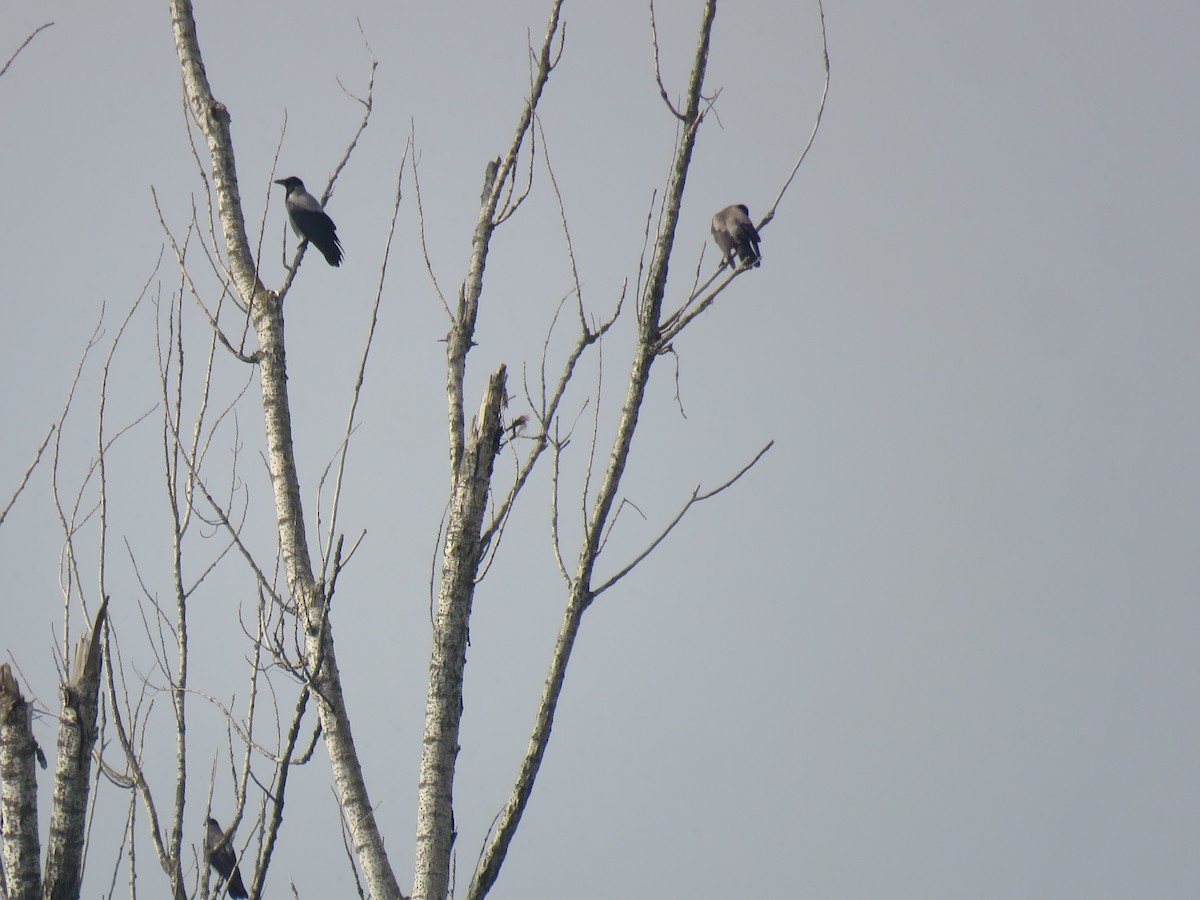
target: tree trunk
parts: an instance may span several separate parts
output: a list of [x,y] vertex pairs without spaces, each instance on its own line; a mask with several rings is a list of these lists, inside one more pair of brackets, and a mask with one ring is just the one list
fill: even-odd
[[325,592],[315,581],[307,542],[294,455],[287,384],[282,301],[274,292],[266,290],[259,279],[245,232],[228,110],[213,95],[204,70],[191,3],[187,0],[172,0],[172,18],[189,107],[208,144],[229,267],[242,302],[252,311],[260,348],[256,355],[260,370],[268,463],[275,498],[279,539],[288,585],[306,634],[311,680],[342,811],[372,900],[397,900],[402,897],[374,816],[346,712]]
[[40,895],[40,851],[37,806],[37,787],[34,768],[37,749],[31,728],[32,708],[22,695],[9,665],[0,663],[0,801],[3,820],[3,873],[8,900],[37,900]]
[[455,836],[453,814],[453,782],[462,710],[462,695],[470,615],[478,566],[484,550],[480,540],[495,459],[501,435],[501,412],[506,396],[506,370],[503,365],[491,377],[480,410],[479,417],[469,435],[455,473],[452,502],[444,548],[444,558],[434,634],[419,783],[416,863],[413,900],[444,900],[448,894],[451,853]]
[[61,687],[62,710],[58,734],[55,782],[45,874],[44,897],[48,900],[73,900],[80,896],[86,816],[90,791],[91,758],[97,737],[98,694],[100,681],[101,640],[108,600],[106,596],[98,610],[91,634],[80,639],[69,682]]

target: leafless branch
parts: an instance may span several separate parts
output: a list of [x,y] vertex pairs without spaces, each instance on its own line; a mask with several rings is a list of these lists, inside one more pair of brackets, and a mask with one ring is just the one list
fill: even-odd
[[[352,394],[352,400],[347,419],[346,429],[339,453],[339,461],[331,509],[327,543],[327,548],[332,546],[336,534],[337,518],[350,439],[355,426],[355,415],[365,381],[365,373],[377,324],[384,286],[386,282],[390,252],[401,201],[404,167],[408,158],[409,146],[406,142],[398,170],[393,210],[385,243],[376,294],[372,309],[371,318],[361,360]],[[328,574],[329,555],[325,552],[321,576],[323,582]]]
[[540,118],[535,116],[537,131],[542,136],[543,159],[559,213],[560,221],[571,271],[577,305],[582,331],[587,332],[584,308],[584,299],[563,198],[551,162],[549,150],[542,126]]
[[822,119],[830,84],[830,62],[823,4],[823,0],[817,0],[820,24],[824,69],[824,80],[818,108],[808,140],[783,186],[758,226],[759,231],[772,221],[778,206],[813,144]]
[[695,488],[687,501],[672,520],[647,547],[625,566],[612,576],[593,590],[592,594],[594,598],[613,586],[653,552],[684,517],[692,506],[715,496],[733,485],[757,463],[771,448],[774,442],[770,441],[756,454],[754,458],[735,474],[716,488],[702,493],[699,486]]
[[[363,115],[358,127],[348,144],[341,159],[334,168],[321,199],[322,207],[331,199],[336,181],[347,164],[369,122],[373,106],[373,91],[378,62],[371,53],[371,65],[367,88],[366,98],[358,98],[346,93],[363,106]],[[366,48],[370,55],[369,44]]]
[[19,47],[15,50],[0,70],[0,78],[6,73],[16,58],[35,37],[43,30],[50,27],[56,23],[53,22],[47,22],[38,27],[26,37]]
[[[252,364],[256,361],[253,355],[245,355],[240,349],[235,349],[219,325],[220,301],[224,299],[225,294],[223,290],[220,296],[217,313],[210,312],[203,300],[200,292],[193,280],[186,262],[186,251],[187,241],[181,246],[164,219],[155,188],[151,187],[153,203],[161,226],[169,241],[181,273],[194,300],[208,321],[216,337],[231,355],[240,361]],[[210,263],[214,261],[209,255]]]
[[650,22],[653,52],[655,75],[661,98],[671,113],[678,119],[682,120],[684,117],[670,100],[662,78],[658,40],[658,35],[653,0],[649,1]]
[[[345,92],[364,107],[362,117],[356,130],[348,142],[342,157],[336,165],[328,180],[325,188],[320,198],[320,202],[323,207],[327,205],[333,194],[337,180],[356,148],[359,140],[369,123],[373,106],[373,88],[378,63],[372,54],[370,72],[368,80],[367,94],[365,98],[359,98]],[[283,303],[297,274],[308,245],[307,240],[300,240],[282,285],[276,292],[278,303]]]
[[[213,186],[196,145],[197,130],[192,127],[197,123],[191,107],[185,85],[181,85],[181,104],[190,153],[205,194],[206,224],[207,241],[201,236],[200,241],[210,265],[219,273],[218,280],[227,285],[233,284],[233,276],[218,250],[220,243],[217,236],[217,225],[219,217],[213,193]],[[199,220],[195,210],[195,202],[193,197],[193,220],[196,224],[199,234]],[[241,303],[240,302],[249,319],[249,306]]]
[[658,352],[658,331],[670,257],[694,145],[702,118],[701,95],[716,9],[716,0],[708,0],[705,5],[682,117],[682,129],[664,199],[663,212],[655,241],[653,256],[638,306],[639,316],[638,336],[625,400],[604,476],[585,522],[583,542],[575,575],[570,581],[570,594],[525,757],[497,826],[482,855],[467,892],[468,900],[482,900],[494,883],[532,791],[545,752],[570,656],[583,614],[594,598],[591,582],[599,546],[624,471],[653,362]]
[[328,598],[315,578],[301,502],[301,492],[294,451],[284,343],[284,325],[279,296],[261,286],[249,251],[239,194],[229,112],[213,95],[205,71],[190,0],[171,0],[172,24],[190,109],[208,145],[223,229],[235,286],[252,313],[262,355],[259,367],[268,466],[276,509],[280,554],[291,598],[295,601],[311,658],[316,657],[320,683],[313,690],[329,756],[339,762],[333,768],[340,803],[347,816],[370,891],[378,900],[397,900],[401,895],[374,813],[351,732],[328,617]]
[[[483,542],[494,551],[498,547],[503,528],[519,494],[548,444],[547,429],[558,413],[559,405],[573,377],[577,364],[589,347],[600,342],[619,317],[623,306],[624,286],[619,296],[613,314],[598,326],[589,326],[583,301],[581,284],[577,268],[564,202],[556,180],[543,136],[544,157],[548,175],[556,200],[575,289],[563,298],[553,317],[543,344],[540,372],[540,406],[535,404],[526,384],[525,393],[530,406],[536,407],[541,430],[535,438],[533,447],[526,456],[508,493],[493,516],[493,523],[483,534]],[[579,335],[563,366],[552,395],[548,398],[546,371],[550,340],[562,306],[571,296],[575,296],[579,325]],[[537,120],[538,130],[541,131],[541,122]]]
[[4,509],[0,513],[0,525],[2,525],[7,515],[26,486],[32,473],[39,463],[44,452],[56,427],[52,424],[37,451],[34,459],[25,472],[21,480]]
[[532,122],[540,100],[557,60],[552,54],[555,40],[559,33],[562,0],[554,0],[548,19],[543,43],[536,57],[537,63],[530,90],[509,148],[496,168],[491,190],[482,203],[475,229],[467,275],[460,290],[458,307],[447,340],[448,377],[447,386],[451,470],[456,471],[465,440],[464,385],[467,356],[472,346],[487,257],[493,232],[498,225],[519,203],[508,206],[507,212],[498,217],[496,212],[499,199],[527,136],[533,140]]
[[[435,291],[446,313],[448,319],[453,323],[454,317],[442,291],[428,254],[428,245],[426,239],[425,220],[419,174],[419,154],[414,151],[413,160],[413,177],[418,219],[418,235],[426,270]],[[405,147],[412,147],[415,139],[415,128],[410,134]]]
[[193,461],[188,455],[184,454],[182,459],[195,478],[195,487],[198,488],[216,515],[219,523],[227,532],[262,587],[281,608],[287,605],[284,600],[275,590],[249,549],[242,541],[239,527],[235,526],[230,519],[228,514],[218,501],[210,494]]
[[[709,294],[703,293],[726,271],[727,263],[722,259],[717,269],[702,285],[693,288],[689,297],[676,311],[663,319],[659,349],[665,350],[673,339],[710,306],[736,277],[748,271],[745,267],[733,268]],[[830,85],[830,64],[823,6],[822,0],[818,0],[824,69],[823,87],[817,110],[809,137],[774,201],[757,226],[761,232],[775,217],[779,205],[813,144],[822,120]]]

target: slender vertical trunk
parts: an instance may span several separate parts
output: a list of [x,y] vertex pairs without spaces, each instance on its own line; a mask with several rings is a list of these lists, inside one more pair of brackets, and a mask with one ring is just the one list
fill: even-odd
[[402,897],[374,816],[345,707],[324,586],[316,584],[305,529],[294,452],[287,384],[282,301],[259,282],[244,226],[228,109],[214,97],[204,69],[190,0],[172,0],[172,19],[190,110],[208,143],[219,212],[230,270],[241,300],[252,312],[259,342],[258,350],[268,463],[276,505],[279,542],[289,588],[305,631],[312,685],[341,808],[372,900],[395,900]]
[[462,697],[470,614],[478,566],[484,549],[480,540],[494,464],[501,433],[501,411],[506,395],[506,371],[503,365],[491,376],[478,418],[467,439],[455,473],[451,509],[446,534],[442,575],[434,630],[418,796],[418,822],[414,900],[444,900],[448,893],[451,854],[455,835],[453,815],[453,781],[462,711]]
[[55,780],[46,863],[44,897],[74,900],[80,896],[83,852],[90,782],[92,752],[96,742],[101,653],[101,633],[104,626],[108,601],[105,597],[96,615],[91,634],[80,639],[69,682],[61,687],[62,709],[58,734]]
[[36,746],[31,727],[32,708],[23,696],[6,662],[0,665],[0,803],[2,807],[3,873],[8,900],[37,900],[40,896],[40,851],[35,770]]

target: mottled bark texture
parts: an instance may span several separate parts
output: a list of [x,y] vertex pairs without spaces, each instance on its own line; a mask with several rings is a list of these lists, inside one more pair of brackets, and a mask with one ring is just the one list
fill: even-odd
[[108,601],[106,596],[96,615],[91,634],[81,638],[78,644],[69,682],[61,687],[61,715],[58,732],[54,798],[52,805],[45,874],[44,897],[66,900],[80,896],[83,854],[90,781],[92,753],[97,739],[97,720],[102,651],[101,636],[105,621]]
[[557,706],[582,616],[593,600],[592,577],[603,534],[625,470],[654,361],[662,353],[661,320],[670,259],[695,142],[704,117],[702,91],[716,10],[716,0],[708,0],[703,12],[685,106],[679,116],[683,128],[669,180],[662,219],[643,294],[639,299],[639,331],[624,404],[602,483],[592,507],[568,601],[529,744],[512,791],[485,846],[467,893],[468,900],[482,900],[495,882],[529,799],[548,745]]
[[10,900],[33,900],[40,897],[40,851],[37,812],[37,788],[35,774],[36,745],[32,732],[32,707],[22,694],[9,666],[0,663],[0,813],[3,817],[2,835],[4,887]]
[[463,704],[462,695],[470,616],[478,567],[484,551],[481,539],[495,457],[499,449],[502,430],[501,412],[506,398],[506,370],[503,365],[491,376],[478,416],[467,438],[455,472],[450,513],[444,547],[442,572],[434,629],[418,797],[418,822],[414,900],[441,900],[448,895],[451,853],[454,841],[453,782]]
[[251,309],[259,343],[256,357],[260,370],[268,464],[276,506],[280,547],[288,585],[305,631],[311,681],[340,804],[355,853],[373,900],[395,900],[402,897],[374,816],[347,716],[324,587],[316,582],[306,536],[298,477],[295,464],[287,382],[282,301],[260,283],[246,234],[239,193],[229,111],[213,95],[204,70],[192,5],[188,0],[172,0],[172,22],[190,111],[207,141],[229,267],[242,302]]
[[102,650],[100,635],[105,623],[107,597],[98,610],[91,633],[79,639],[69,680],[62,685],[54,787],[44,885],[40,877],[40,854],[35,760],[45,769],[46,762],[31,732],[32,706],[24,699],[7,663],[0,666],[0,789],[3,817],[3,877],[0,887],[10,900],[41,898],[48,900],[74,900],[80,895],[87,808],[89,799],[92,753],[97,737],[97,719]]
[[447,341],[447,387],[451,488],[451,507],[435,623],[418,794],[416,865],[413,900],[445,900],[448,894],[454,837],[453,782],[462,709],[463,677],[472,600],[482,552],[481,531],[494,459],[502,429],[499,415],[504,403],[505,368],[493,374],[473,428],[466,430],[465,380],[467,357],[473,345],[490,242],[498,222],[511,213],[497,213],[500,196],[533,125],[535,113],[555,64],[554,43],[560,36],[561,0],[554,0],[529,90],[508,152],[487,167],[479,215],[472,239],[470,260]]

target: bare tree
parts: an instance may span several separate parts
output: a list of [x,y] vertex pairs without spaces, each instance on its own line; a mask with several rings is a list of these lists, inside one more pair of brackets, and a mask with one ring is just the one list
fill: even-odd
[[[307,250],[300,244],[278,289],[259,279],[263,227],[253,243],[242,205],[230,113],[208,84],[191,0],[171,0],[171,18],[204,203],[182,233],[159,214],[179,275],[168,302],[151,290],[158,266],[112,340],[101,372],[94,460],[73,491],[59,480],[63,425],[74,403],[73,387],[57,427],[52,478],[64,543],[65,648],[73,610],[90,608],[80,569],[84,528],[96,522],[99,600],[62,690],[54,811],[44,879],[40,874],[31,711],[8,665],[0,666],[0,769],[5,809],[0,893],[12,897],[78,897],[94,787],[88,787],[94,746],[111,730],[113,749],[94,752],[105,777],[130,795],[122,854],[132,892],[139,876],[135,850],[142,829],[176,899],[209,892],[207,856],[185,842],[185,827],[208,819],[187,805],[189,701],[217,710],[226,723],[229,773],[236,805],[216,853],[232,848],[250,877],[249,896],[261,896],[283,819],[290,773],[324,743],[360,894],[381,900],[404,897],[376,818],[351,727],[330,612],[339,578],[358,547],[338,530],[339,500],[392,244],[388,233],[370,327],[332,477],[331,506],[312,523],[303,512],[288,388],[283,308]],[[419,778],[413,898],[440,900],[456,892],[454,788],[473,600],[504,538],[510,515],[536,472],[552,490],[551,541],[564,587],[563,615],[525,755],[468,883],[467,897],[484,898],[496,882],[543,762],[575,641],[588,608],[651,554],[693,508],[735,484],[772,446],[747,453],[746,464],[711,488],[696,487],[649,543],[604,579],[595,574],[620,509],[621,487],[656,362],[676,353],[674,341],[746,271],[719,263],[710,276],[678,292],[669,276],[694,149],[716,99],[704,92],[717,0],[705,0],[682,101],[672,102],[660,65],[653,2],[650,23],[658,92],[678,134],[665,184],[652,200],[636,284],[624,287],[597,322],[578,278],[561,309],[572,309],[577,328],[561,361],[552,364],[549,335],[534,387],[524,384],[524,411],[513,415],[508,364],[494,369],[479,399],[468,397],[467,378],[493,236],[544,183],[557,201],[568,257],[575,272],[569,220],[545,146],[539,108],[564,49],[563,2],[551,0],[544,35],[531,52],[531,80],[506,152],[485,164],[480,208],[456,300],[448,303],[425,253],[426,264],[447,317],[447,431],[450,487],[436,583],[428,689]],[[170,528],[169,591],[144,572],[136,549],[125,549],[141,591],[136,622],[129,602],[110,602],[104,567],[108,558],[107,461],[120,440],[155,411],[161,416],[162,492]],[[191,683],[189,629],[205,581],[218,567],[237,565],[257,595],[253,621],[242,623],[248,654],[244,708],[204,692]],[[612,439],[601,434],[599,388],[592,397],[591,451],[582,464],[584,533],[574,549],[560,527],[560,482],[574,428],[562,408],[583,361],[596,354],[629,309],[636,318],[629,369]],[[113,428],[106,421],[107,373],[127,324],[144,303],[158,310],[158,377],[155,408]],[[238,444],[236,410],[246,405],[254,377],[261,393],[265,467],[274,503],[273,560],[262,551],[238,458],[223,466],[212,461],[212,447]],[[167,779],[148,771],[146,745],[163,741],[150,722],[158,696],[167,698],[174,737],[173,771]],[[321,199],[328,200],[372,114],[374,65],[360,122]],[[126,669],[121,648],[139,630],[153,657],[152,674]],[[200,311],[204,353],[196,375],[185,348],[194,340],[186,323],[191,306]],[[758,229],[769,225],[807,151],[805,146]],[[408,149],[399,162],[391,223],[399,216]],[[501,452],[514,462],[508,475],[496,474]],[[210,805],[218,778],[215,762],[208,778]],[[420,220],[420,180],[411,167]],[[79,383],[96,336],[78,367]],[[823,93],[808,146],[819,126]]]

